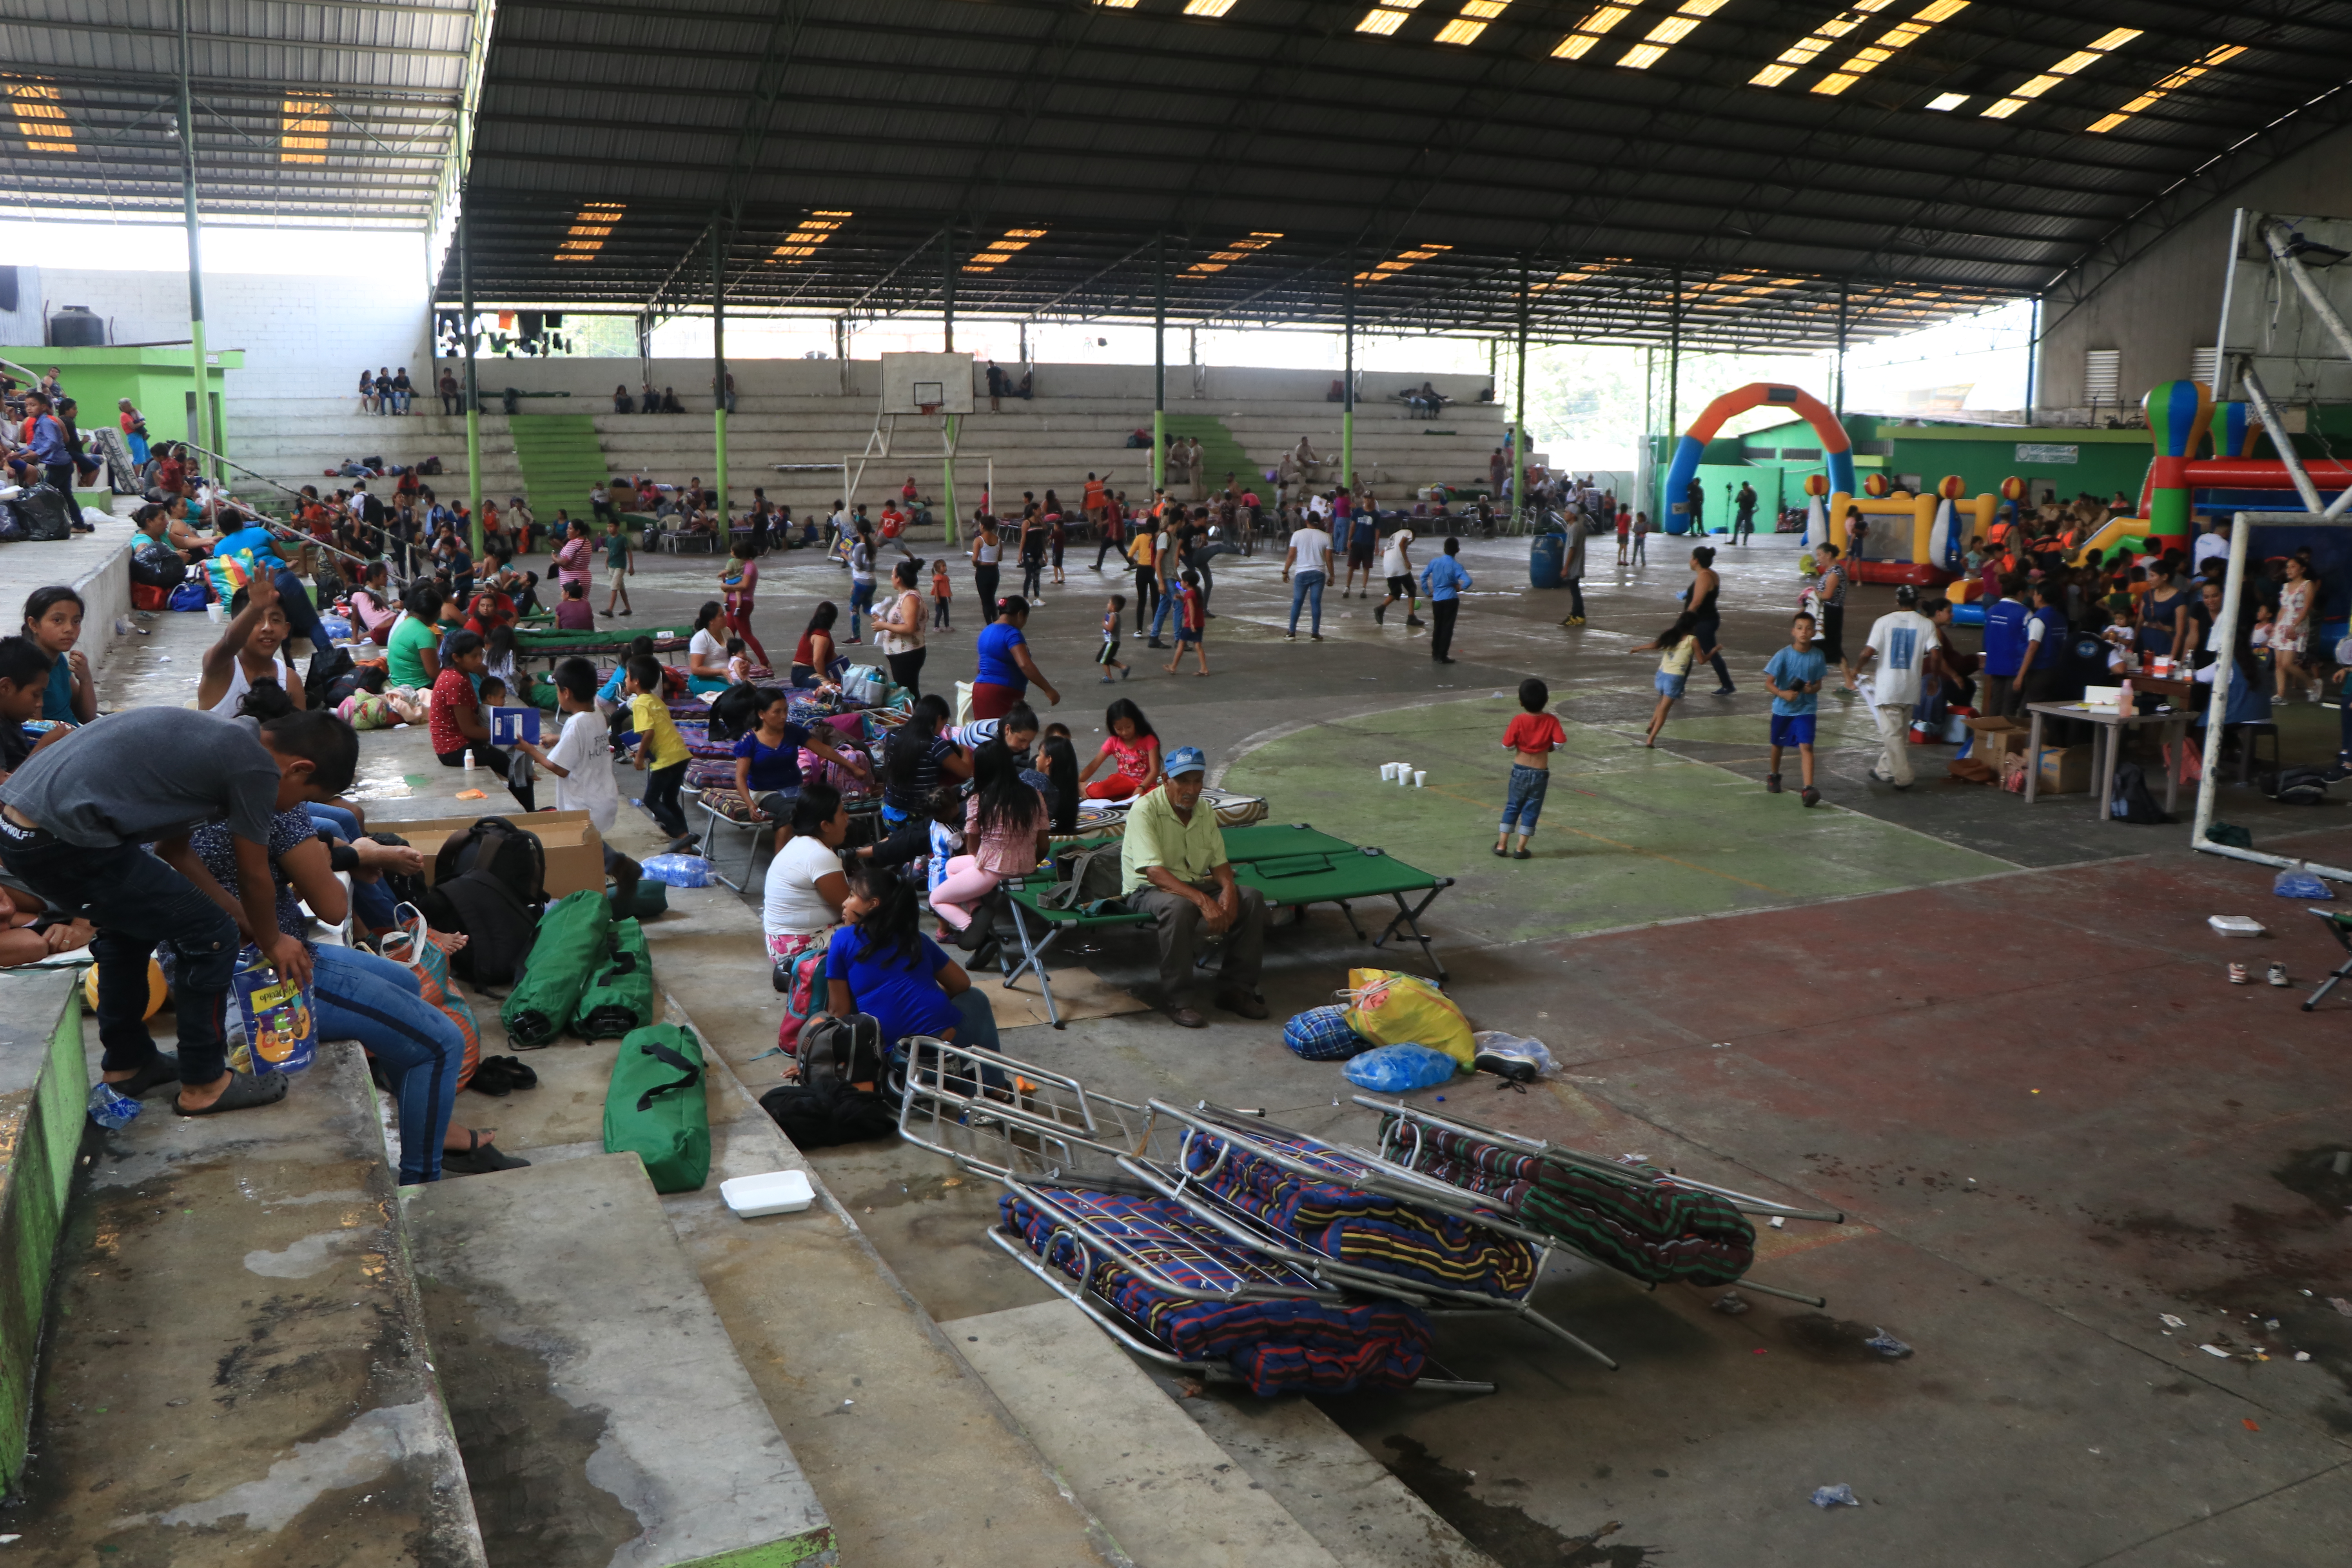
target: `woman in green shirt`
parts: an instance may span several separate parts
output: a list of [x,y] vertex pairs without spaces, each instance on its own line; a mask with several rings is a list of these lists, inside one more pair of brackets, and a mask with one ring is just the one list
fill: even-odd
[[387,645],[388,680],[391,685],[429,691],[440,671],[438,658],[440,594],[430,583],[413,584],[404,603],[405,611],[393,630]]

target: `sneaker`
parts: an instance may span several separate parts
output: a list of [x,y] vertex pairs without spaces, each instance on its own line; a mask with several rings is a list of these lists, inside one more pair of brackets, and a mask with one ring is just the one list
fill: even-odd
[[1419,618],[1409,614],[1406,625],[1412,628],[1424,627],[1426,623]]
[[1376,625],[1381,625],[1384,624],[1385,610],[1387,606],[1384,603],[1376,606],[1373,613]]
[[1727,696],[1735,694],[1737,689],[1733,685],[1727,684],[1715,689],[1712,694],[1717,696]]
[[1322,636],[1319,632],[1310,633],[1310,640],[1317,642],[1324,640]]
[[1769,772],[1765,777],[1765,785],[1767,792],[1776,794],[1783,792],[1781,773]]
[[2323,775],[2325,781],[2330,784],[2342,782],[2352,777],[2352,758],[2339,756],[2336,763],[2326,769]]
[[1818,788],[1807,786],[1801,793],[1801,800],[1803,805],[1809,808],[1817,805],[1822,797]]
[[2283,963],[2273,962],[2268,967],[2266,978],[2269,984],[2278,987],[2285,987],[2291,984],[2285,966]]
[[1294,631],[1285,633],[1285,640],[1287,642],[1295,642],[1297,639],[1297,635]]

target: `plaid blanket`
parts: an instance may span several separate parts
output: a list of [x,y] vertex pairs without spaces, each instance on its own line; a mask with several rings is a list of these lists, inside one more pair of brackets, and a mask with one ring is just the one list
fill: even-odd
[[1753,1263],[1754,1226],[1728,1199],[1682,1184],[1654,1166],[1637,1165],[1605,1172],[1502,1147],[1467,1135],[1418,1126],[1401,1141],[1415,1170],[1493,1199],[1522,1222],[1644,1281],[1724,1285],[1738,1279]]
[[700,721],[679,721],[675,726],[693,758],[709,760],[728,760],[730,764],[735,753],[733,741],[713,741],[709,734],[708,711],[707,707]]
[[1309,1179],[1206,1135],[1195,1135],[1183,1156],[1188,1170],[1224,1198],[1326,1258],[1417,1284],[1516,1300],[1533,1289],[1537,1269],[1536,1249],[1522,1241],[1496,1235],[1473,1222],[1357,1189],[1347,1183],[1366,1169],[1359,1161],[1312,1140],[1261,1135],[1262,1141],[1334,1173],[1331,1181]]
[[[1400,1303],[1374,1301],[1341,1306],[1297,1300],[1197,1301],[1170,1295],[1058,1232],[1060,1221],[1010,1193],[1000,1200],[1001,1223],[1050,1266],[1086,1284],[1165,1347],[1188,1361],[1223,1361],[1260,1396],[1297,1391],[1337,1392],[1411,1386],[1422,1374],[1431,1345],[1426,1316]],[[1177,1205],[1163,1199],[1060,1189],[1040,1189],[1057,1203],[1088,1215],[1094,1229],[1146,1257],[1152,1266],[1192,1289],[1224,1289],[1255,1272],[1250,1256]]]

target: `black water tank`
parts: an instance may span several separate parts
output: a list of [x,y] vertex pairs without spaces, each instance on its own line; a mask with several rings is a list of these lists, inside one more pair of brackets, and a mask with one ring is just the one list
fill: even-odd
[[104,320],[83,306],[66,306],[49,319],[49,347],[98,347],[106,345],[106,327]]

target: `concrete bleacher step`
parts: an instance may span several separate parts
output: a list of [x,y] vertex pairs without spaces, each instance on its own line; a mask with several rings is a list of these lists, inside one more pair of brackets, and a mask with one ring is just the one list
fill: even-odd
[[[29,1506],[5,1517],[26,1562],[168,1563],[183,1568],[254,1562],[487,1568],[465,1475],[436,1375],[366,1069],[356,1046],[327,1045],[281,1104],[215,1119],[176,1118],[160,1092],[125,1129],[96,1138],[58,1261],[44,1348],[35,1456],[22,1484]],[[95,1027],[90,1027],[76,1109],[98,1068]]]
[[1128,1557],[1147,1568],[1494,1568],[1493,1564],[1304,1399],[1179,1399],[1069,1302],[1055,1300],[951,1321],[942,1326]]
[[822,1506],[751,1383],[635,1155],[599,1155],[407,1190],[403,1206],[436,1353],[492,1568],[615,1562],[652,1568],[704,1562],[764,1568],[833,1562],[834,1536]]

